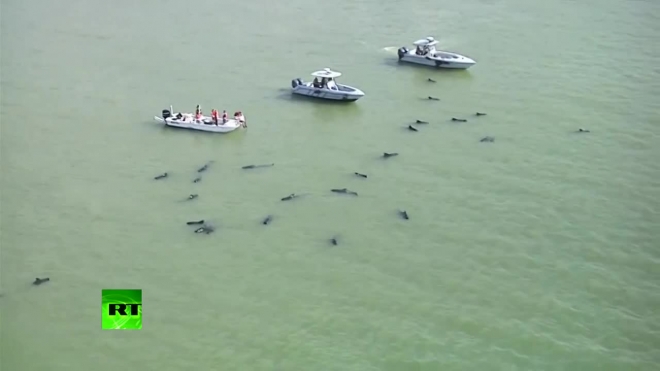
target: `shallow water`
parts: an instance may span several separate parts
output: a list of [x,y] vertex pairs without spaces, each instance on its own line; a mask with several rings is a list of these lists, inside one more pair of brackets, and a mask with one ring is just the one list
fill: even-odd
[[[287,3],[245,2],[68,1],[64,2],[1,0],[1,206],[2,370],[247,370],[656,370],[660,361],[659,218],[660,50],[653,45],[660,35],[660,5],[654,1],[470,1],[448,4],[419,0],[398,4],[372,1],[313,3],[296,0]],[[246,112],[250,128],[226,136],[166,129],[151,120],[171,103],[175,110],[212,109]],[[340,105],[291,98],[289,80],[326,66],[344,72],[341,81],[367,92],[356,104]],[[100,331],[99,307],[102,288],[142,288],[145,306],[142,331]],[[396,64],[396,48],[432,34],[447,49],[471,56],[479,63],[467,72],[441,71]],[[211,221],[218,229],[211,235],[194,234],[185,221],[200,219]],[[404,128],[415,119],[430,121],[413,134]],[[195,185],[196,169],[210,160],[215,161]],[[241,165],[275,163],[273,168],[241,170]],[[331,187],[358,191],[359,197],[334,194]],[[52,282],[31,288],[33,278],[48,276]],[[288,203],[279,200],[292,192],[306,195]],[[151,178],[167,170],[171,177],[157,182]],[[410,221],[398,218],[398,209],[408,210]],[[382,152],[397,152],[401,155],[383,161]],[[268,213],[275,217],[269,226],[260,223]],[[484,135],[496,138],[494,143],[479,143]],[[200,194],[197,200],[182,202],[190,193]],[[466,123],[450,122],[451,116],[469,119]],[[580,127],[591,129],[589,134],[573,133]],[[325,23],[315,14],[331,14]],[[339,246],[328,243],[336,235]]]

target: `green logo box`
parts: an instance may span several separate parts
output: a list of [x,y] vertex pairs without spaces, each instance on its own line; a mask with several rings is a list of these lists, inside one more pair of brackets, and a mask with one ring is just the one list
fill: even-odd
[[142,328],[142,289],[102,289],[102,330],[138,330]]

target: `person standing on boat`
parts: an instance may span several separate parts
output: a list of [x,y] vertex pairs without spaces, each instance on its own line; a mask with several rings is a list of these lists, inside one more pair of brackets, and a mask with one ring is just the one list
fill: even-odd
[[228,115],[226,111],[227,110],[223,110],[222,117],[222,121],[224,125],[228,120]]
[[200,120],[202,115],[202,113],[200,105],[197,105],[196,107],[195,114],[195,118],[196,120]]
[[219,119],[218,116],[218,111],[214,109],[212,109],[212,120],[217,127]]

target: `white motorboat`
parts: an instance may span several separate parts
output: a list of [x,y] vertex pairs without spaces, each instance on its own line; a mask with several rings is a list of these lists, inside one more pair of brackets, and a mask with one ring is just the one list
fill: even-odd
[[314,72],[310,75],[314,76],[314,81],[310,82],[305,82],[298,78],[291,81],[292,91],[295,94],[331,100],[346,101],[354,102],[365,95],[360,89],[346,85],[336,83],[336,78],[342,75],[340,72],[332,71],[328,68]]
[[405,47],[399,48],[397,53],[400,61],[430,66],[438,68],[457,69],[467,69],[477,63],[473,59],[456,53],[445,51],[436,50],[437,41],[432,37],[418,40],[414,42],[415,50],[409,50]]
[[174,112],[171,105],[169,110],[164,108],[161,117],[153,116],[156,121],[162,122],[167,126],[194,130],[221,133],[226,133],[231,132],[241,127],[246,127],[246,119],[240,111],[235,114],[233,119],[227,119],[224,123],[221,117],[216,124],[212,117],[188,113]]

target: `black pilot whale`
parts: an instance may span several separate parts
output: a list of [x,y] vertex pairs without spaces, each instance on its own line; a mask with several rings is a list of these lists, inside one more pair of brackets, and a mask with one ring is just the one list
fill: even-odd
[[349,191],[348,189],[344,188],[342,189],[331,189],[332,192],[336,193],[347,194],[351,195],[358,196],[358,194],[357,192]]
[[43,283],[50,281],[50,278],[46,277],[47,278],[35,278],[35,279],[32,284],[35,285],[41,285]]
[[274,166],[274,163],[270,163],[272,164],[253,165],[251,165],[243,166],[242,169],[252,169],[261,168],[270,167]]
[[202,172],[206,171],[210,165],[211,163],[212,165],[213,161],[210,161],[203,166],[198,169],[197,172],[201,173]]
[[202,233],[209,234],[213,232],[214,232],[214,228],[210,226],[206,225],[203,226],[198,228],[193,232],[200,234],[198,233]]
[[293,200],[293,199],[301,197],[303,195],[299,195],[297,194],[293,193],[283,198],[281,198],[281,201],[286,201]]

